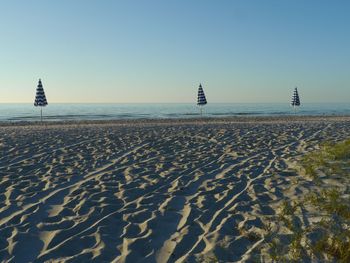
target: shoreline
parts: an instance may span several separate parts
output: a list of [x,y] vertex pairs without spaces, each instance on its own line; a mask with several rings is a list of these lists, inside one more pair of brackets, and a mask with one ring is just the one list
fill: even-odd
[[218,124],[251,123],[277,123],[300,122],[341,121],[350,121],[350,115],[324,115],[320,116],[310,115],[297,116],[291,115],[287,116],[283,115],[279,115],[275,116],[243,116],[221,117],[186,118],[170,118],[148,119],[149,118],[137,119],[99,120],[78,120],[56,121],[43,121],[43,124],[39,121],[0,121],[0,127],[11,127],[50,126],[82,126],[86,125],[91,126],[96,126],[100,125],[105,126],[121,126],[144,125],[166,125],[173,124],[171,125],[194,124]]

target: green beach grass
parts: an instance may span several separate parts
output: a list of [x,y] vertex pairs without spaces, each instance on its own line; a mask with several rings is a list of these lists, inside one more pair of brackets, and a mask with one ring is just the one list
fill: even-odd
[[[297,201],[288,199],[283,201],[276,219],[277,230],[266,233],[266,241],[269,247],[268,252],[270,259],[275,262],[300,262],[314,260],[318,262],[350,262],[350,183],[350,139],[336,144],[328,143],[324,143],[319,150],[308,154],[302,158],[301,163],[300,171],[303,176],[311,178],[314,185],[310,192],[298,197]],[[304,217],[303,224],[301,218]]]

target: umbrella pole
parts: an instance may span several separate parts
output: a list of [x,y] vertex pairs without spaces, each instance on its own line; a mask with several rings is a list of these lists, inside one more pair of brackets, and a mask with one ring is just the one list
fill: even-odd
[[42,122],[42,107],[40,107],[41,111],[41,124]]

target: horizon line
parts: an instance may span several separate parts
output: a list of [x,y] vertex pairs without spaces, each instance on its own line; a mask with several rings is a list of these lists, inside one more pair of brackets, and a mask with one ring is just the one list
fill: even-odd
[[[197,102],[52,102],[48,102],[48,106],[51,104],[190,104],[197,105]],[[286,104],[290,105],[290,102],[238,102],[208,102],[208,106],[210,104]],[[350,102],[346,101],[330,102],[315,102],[307,101],[302,103],[302,105],[305,104],[313,104],[317,103],[322,104],[335,104],[339,103],[344,104],[349,103],[350,105]],[[34,104],[34,102],[1,102],[0,100],[0,104]]]

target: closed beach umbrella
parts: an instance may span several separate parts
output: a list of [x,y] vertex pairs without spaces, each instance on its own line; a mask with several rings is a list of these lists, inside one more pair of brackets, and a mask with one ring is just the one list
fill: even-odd
[[36,91],[36,95],[34,105],[36,107],[40,107],[41,111],[41,122],[42,120],[42,107],[46,107],[44,106],[48,105],[45,94],[42,84],[41,79],[39,79],[39,82]]
[[292,97],[291,105],[294,109],[295,111],[297,106],[298,108],[301,104],[300,103],[300,99],[297,88],[296,86]]
[[202,114],[202,107],[207,104],[207,102],[203,89],[201,84],[200,83],[198,91],[197,104],[200,108],[201,116]]

